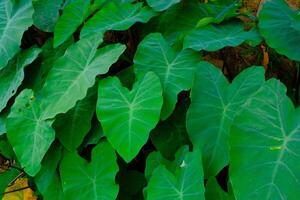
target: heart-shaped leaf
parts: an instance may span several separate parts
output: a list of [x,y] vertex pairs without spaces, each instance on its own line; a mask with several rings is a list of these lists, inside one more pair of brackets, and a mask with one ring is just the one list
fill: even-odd
[[202,147],[205,176],[207,177],[217,175],[220,170],[228,164],[229,159],[229,155],[228,137],[230,128],[235,115],[240,111],[247,100],[264,82],[264,69],[261,67],[253,67],[245,70],[234,80],[232,84],[229,84],[222,72],[219,69],[208,63],[202,62],[200,67],[198,68],[191,93],[191,103],[187,115],[187,123],[188,133],[194,146],[198,146]]
[[44,86],[37,95],[41,96],[42,101],[41,102],[44,109],[43,115],[43,119],[47,119],[55,117],[58,114],[67,112],[70,108],[74,107],[77,101],[83,99],[86,95],[88,89],[94,85],[96,76],[100,74],[105,74],[111,65],[116,62],[125,49],[124,45],[117,44],[109,45],[97,50],[97,48],[101,40],[102,40],[100,36],[92,36],[87,38],[82,39],[68,48],[65,54],[54,63],[54,67],[50,71],[45,82]]
[[162,11],[167,9],[173,5],[180,2],[180,0],[159,0],[161,1],[153,0],[147,0],[147,4],[148,2],[149,6],[153,8],[153,10],[158,11]]
[[285,0],[268,0],[263,2],[259,14],[259,24],[258,24],[260,32],[266,40],[267,44],[281,54],[285,55],[294,60],[300,61],[300,53],[299,49],[300,39],[300,31],[296,24],[300,22],[299,14],[299,10],[297,11],[290,8]]
[[32,90],[25,89],[21,92],[16,99],[14,104],[8,117],[6,120],[7,136],[9,141],[12,146],[21,165],[27,173],[31,176],[35,176],[41,168],[41,162],[48,149],[55,138],[55,133],[51,126],[52,121],[44,121],[41,119],[42,111],[43,111],[40,106],[37,102]]
[[78,155],[74,153],[68,153],[66,152],[60,166],[60,172],[62,180],[65,199],[79,200],[86,199],[95,200],[112,199],[116,199],[118,193],[119,187],[115,182],[115,178],[118,171],[117,158],[114,151],[108,142],[101,142],[93,149],[92,154],[92,161],[89,163]]
[[62,16],[59,18],[55,26],[54,35],[54,47],[58,46],[67,40],[76,30],[83,22],[86,18],[88,16],[89,6],[90,5],[89,1],[85,0],[77,0],[69,4],[64,8]]
[[169,46],[160,33],[154,33],[148,35],[139,45],[136,53],[134,59],[134,68],[137,73],[145,73],[149,71],[155,72],[159,77],[161,81],[163,89],[164,94],[164,102],[161,115],[161,119],[165,119],[170,116],[174,109],[177,102],[177,96],[181,91],[190,89],[192,85],[193,78],[196,65],[202,59],[198,53],[188,50],[184,50],[178,53],[173,49]]
[[97,108],[97,116],[103,127],[104,133],[107,137],[108,140],[126,162],[131,161],[138,153],[142,147],[147,142],[150,131],[154,128],[159,120],[160,113],[163,101],[162,96],[162,88],[158,77],[152,72],[148,72],[145,76],[135,83],[132,90],[130,91],[122,86],[118,78],[114,77],[110,77],[100,81],[99,86]]
[[0,105],[0,111],[2,111],[5,107],[8,101],[12,96],[16,94],[17,90],[24,78],[24,67],[33,62],[42,50],[36,48],[32,48],[21,52],[12,60],[9,63],[5,68],[0,71],[0,100],[1,98]]
[[122,3],[110,2],[92,17],[84,26],[81,32],[81,38],[98,33],[103,33],[109,30],[125,30],[137,22],[141,22],[144,23],[148,21],[157,14],[148,7],[143,7],[143,3],[129,4],[131,3]]
[[164,165],[160,165],[154,170],[147,187],[147,200],[172,200],[177,199],[186,200],[195,199],[200,200],[204,200],[204,191],[203,172],[202,167],[201,154],[199,150],[195,150],[194,152],[189,152],[183,157],[181,162],[174,171],[169,171]]
[[299,151],[300,145],[300,109],[295,109],[293,103],[286,95],[286,90],[285,86],[275,79],[271,79],[258,91],[245,108],[235,119],[230,134],[230,157],[231,161],[230,166],[230,178],[236,198],[245,200],[262,199],[267,200],[282,199],[297,200],[300,196],[300,161],[300,155]]
[[27,0],[19,0],[15,1],[9,0],[1,0],[0,5],[0,22],[1,20],[0,27],[0,70],[5,67],[10,59],[20,50],[19,46],[20,46],[22,36],[24,32],[33,22],[32,17],[33,11],[32,2]]
[[197,51],[203,50],[208,51],[216,51],[225,47],[228,46],[234,47],[246,42],[254,46],[258,45],[262,39],[257,30],[254,28],[249,31],[245,31],[243,23],[235,22],[229,22],[224,24],[216,25],[210,25],[203,27],[201,27],[193,31],[186,36],[184,42],[184,48],[189,48],[193,49]]

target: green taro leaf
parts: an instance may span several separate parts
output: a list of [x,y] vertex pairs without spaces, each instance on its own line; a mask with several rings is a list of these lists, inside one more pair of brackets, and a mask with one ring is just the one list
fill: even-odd
[[249,98],[256,92],[258,88],[262,86],[264,82],[264,69],[261,67],[252,67],[245,70],[235,78],[232,84],[229,84],[227,80],[221,71],[213,65],[206,62],[202,62],[200,67],[198,68],[191,93],[191,103],[187,115],[187,130],[194,147],[200,146],[203,153],[203,158],[205,177],[214,176],[218,174],[228,163],[229,159],[229,155],[228,136],[232,122],[237,113],[241,110]]
[[14,153],[12,148],[8,141],[5,139],[0,139],[0,155],[3,156],[8,159],[14,159]]
[[0,111],[2,111],[5,107],[10,98],[16,94],[18,88],[21,84],[24,78],[24,67],[25,67],[34,61],[41,51],[41,50],[36,48],[32,48],[27,50],[22,51],[12,59],[9,63],[4,69],[0,70],[0,100],[1,98],[0,105]]
[[157,14],[148,7],[143,7],[143,3],[129,4],[131,3],[120,3],[110,2],[103,8],[92,17],[84,26],[81,32],[81,38],[98,33],[103,33],[109,30],[114,30],[118,31],[125,30],[129,28],[137,22],[145,23]]
[[151,130],[155,127],[159,120],[161,108],[163,102],[161,85],[158,77],[152,72],[148,72],[145,76],[135,83],[132,90],[130,91],[126,88],[122,86],[120,80],[116,77],[110,77],[100,81],[99,86],[97,108],[97,116],[103,127],[104,133],[108,140],[126,162],[130,162],[138,153],[142,147],[147,141]]
[[162,11],[167,9],[173,5],[180,2],[180,0],[159,0],[161,1],[153,0],[146,0],[149,5],[149,6],[153,8],[153,10],[158,11]]
[[163,89],[164,94],[164,102],[162,110],[161,117],[163,120],[170,116],[174,109],[177,102],[177,96],[181,91],[191,89],[195,68],[198,62],[201,61],[201,56],[197,53],[193,51],[189,50],[183,50],[178,53],[167,44],[163,37],[160,33],[154,33],[148,35],[139,45],[136,53],[134,59],[134,68],[136,72],[141,73],[145,73],[149,71],[155,72],[159,77],[161,81]]
[[37,174],[41,167],[41,162],[44,156],[49,148],[55,137],[55,133],[51,126],[52,121],[45,121],[40,117],[43,111],[40,106],[37,102],[32,90],[25,89],[17,97],[9,115],[6,120],[7,136],[9,141],[12,146],[21,165],[24,168],[25,172],[31,176],[33,176]]
[[16,1],[8,0],[1,0],[0,5],[0,70],[5,67],[10,59],[20,50],[19,46],[20,46],[22,36],[24,32],[28,27],[32,25],[33,21],[32,19],[33,9],[31,1],[27,0],[20,0]]
[[229,195],[224,191],[223,190],[218,183],[215,177],[210,177],[206,184],[205,191],[205,199],[208,200],[230,200]]
[[193,152],[189,152],[183,157],[182,161],[176,168],[173,172],[168,170],[164,165],[160,165],[154,170],[152,175],[148,183],[147,190],[147,200],[204,200],[204,182],[202,166],[201,155],[200,151],[197,150]]
[[7,116],[1,115],[0,116],[0,136],[6,133],[5,121],[6,117]]
[[279,53],[285,55],[291,59],[295,60],[300,61],[300,50],[299,52],[300,37],[299,22],[300,24],[299,14],[299,10],[297,11],[290,8],[285,0],[268,0],[263,2],[259,14],[259,24],[258,24],[260,32],[265,39],[268,45],[273,48]]
[[101,40],[101,36],[93,36],[82,39],[67,49],[66,53],[55,62],[53,67],[50,71],[45,82],[44,86],[39,93],[42,99],[43,111],[43,119],[47,119],[55,117],[57,114],[66,112],[73,107],[74,107],[77,101],[82,99],[86,96],[88,88],[92,87],[94,85],[96,76],[100,74],[105,74],[111,65],[116,62],[119,57],[125,50],[125,46],[118,44],[109,45],[97,50],[97,48]]
[[69,4],[64,8],[62,16],[60,17],[55,26],[54,35],[54,47],[56,47],[60,45],[68,39],[76,30],[83,22],[85,20],[89,13],[89,6],[90,4],[88,0],[77,0]]
[[249,31],[245,31],[243,23],[235,22],[228,22],[223,24],[217,25],[210,25],[203,27],[198,28],[187,35],[184,40],[184,48],[190,48],[197,51],[203,50],[208,51],[216,51],[223,48],[228,46],[235,47],[245,42],[247,42],[254,46],[258,45],[262,39],[259,34],[256,28],[254,28]]
[[116,160],[117,158],[113,149],[108,142],[101,142],[93,149],[92,154],[92,161],[89,163],[74,153],[70,153],[66,152],[60,166],[60,171],[61,175],[64,194],[66,199],[79,200],[86,199],[95,200],[112,199],[116,199],[118,193],[119,187],[115,182],[115,178],[118,171],[118,166]]
[[43,200],[49,200],[53,199],[58,200],[63,200],[63,193],[62,188],[57,171],[56,170],[62,155],[62,149],[59,145],[54,143],[49,150],[43,160],[41,169],[38,174],[34,177],[34,181],[39,191],[43,196]]
[[298,200],[300,196],[300,163],[300,155],[299,151],[300,145],[300,109],[295,109],[293,103],[286,95],[286,90],[285,86],[275,79],[271,79],[261,88],[251,100],[246,107],[235,119],[230,135],[230,157],[231,161],[230,166],[230,178],[235,196],[237,200],[241,199],[245,200],[256,199],[272,200],[279,199]]
[[59,10],[62,6],[63,0],[32,0],[33,5],[34,9],[33,18],[33,24],[40,29],[46,32],[53,32],[54,30],[55,25],[59,17]]
[[[85,136],[91,128],[91,122],[93,115],[95,111],[97,96],[97,87],[93,87],[89,89],[86,97],[76,103],[75,107],[74,107],[66,113],[58,115],[54,122],[53,127],[55,128],[57,137],[64,146],[64,147],[70,151],[75,151],[77,147],[79,147],[83,140]],[[97,84],[94,85],[97,86]]]
[[145,170],[144,175],[145,173],[145,178],[149,181],[151,176],[152,176],[153,171],[160,165],[162,165],[168,168],[168,169],[171,168],[172,164],[171,162],[163,157],[160,152],[153,151],[155,152],[151,152],[147,157]]

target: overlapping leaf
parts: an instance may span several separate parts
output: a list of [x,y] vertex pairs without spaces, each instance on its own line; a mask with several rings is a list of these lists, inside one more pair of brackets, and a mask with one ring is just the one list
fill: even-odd
[[147,4],[148,2],[149,6],[153,8],[153,10],[158,11],[162,11],[167,9],[173,5],[180,2],[180,0],[159,0],[161,1],[153,0],[147,0]]
[[93,87],[88,90],[87,96],[83,99],[77,102],[75,106],[70,110],[66,113],[58,115],[53,125],[56,131],[56,136],[64,146],[64,147],[70,151],[75,151],[77,147],[81,144],[83,140],[85,135],[87,134],[91,127],[91,122],[93,115],[95,111],[97,95],[97,91],[96,87]]
[[11,1],[13,0],[1,0],[0,5],[0,70],[5,67],[9,60],[18,52],[21,41],[22,36],[24,32],[33,22],[32,18],[33,10],[31,1],[25,0]]
[[17,90],[24,78],[24,67],[25,67],[36,59],[41,50],[36,48],[32,48],[27,50],[20,53],[12,60],[9,63],[4,69],[0,70],[0,100],[1,98],[0,105],[0,111],[2,111],[11,97],[16,94]]
[[24,168],[25,172],[31,176],[33,176],[37,174],[41,167],[41,162],[48,149],[53,141],[55,137],[55,133],[51,126],[52,121],[43,121],[42,116],[43,111],[40,106],[37,102],[32,90],[27,89],[22,91],[17,97],[9,115],[6,120],[7,136],[9,141],[12,146],[21,165]]
[[218,183],[218,182],[215,177],[211,177],[207,182],[206,184],[205,191],[205,199],[208,200],[230,200],[230,198],[228,194],[222,189]]
[[234,47],[246,42],[254,46],[260,43],[262,39],[257,30],[254,28],[249,31],[245,31],[243,23],[235,22],[231,22],[218,25],[210,25],[203,27],[198,28],[187,35],[184,41],[184,48],[189,48],[193,49],[197,51],[203,50],[210,51],[216,51],[225,47],[228,46]]
[[84,26],[81,32],[81,38],[98,33],[103,33],[109,30],[125,30],[137,22],[141,22],[144,23],[148,21],[157,14],[148,7],[143,7],[142,3],[131,4],[129,3],[120,3],[110,2],[92,17]]
[[170,116],[174,109],[177,101],[177,97],[178,93],[184,90],[189,90],[191,87],[194,74],[195,68],[197,64],[201,59],[200,55],[195,52],[188,50],[183,50],[178,53],[173,49],[169,46],[160,33],[154,33],[147,36],[139,45],[136,53],[134,59],[134,68],[137,73],[145,73],[148,71],[152,71],[156,73],[159,77],[161,81],[163,88],[164,102],[161,115],[161,119],[165,119]]
[[108,140],[126,162],[130,162],[138,153],[142,147],[147,141],[151,130],[155,127],[159,119],[162,103],[162,91],[159,79],[153,72],[148,72],[148,73],[137,82],[136,82],[131,91],[122,86],[118,78],[114,77],[110,77],[100,81],[99,86],[97,108],[97,115],[103,127],[104,133],[108,139]]
[[62,16],[60,17],[55,26],[54,35],[54,47],[58,46],[67,40],[76,30],[83,22],[88,15],[89,13],[89,5],[90,5],[89,1],[85,0],[77,0],[69,4],[64,8]]
[[33,20],[33,24],[40,29],[46,32],[53,32],[54,30],[55,25],[59,17],[59,10],[62,6],[63,0],[34,0],[32,1],[34,9]]
[[67,153],[65,154],[60,166],[60,173],[62,178],[62,182],[65,199],[79,200],[86,199],[100,200],[105,199],[116,199],[118,193],[119,187],[115,182],[115,178],[118,171],[117,158],[114,151],[107,141],[102,141],[93,149],[92,154],[92,161],[89,163],[78,155],[74,153]]
[[174,171],[169,171],[165,166],[161,164],[154,170],[147,187],[147,200],[172,200],[176,199],[187,200],[191,199],[204,200],[204,193],[203,172],[202,167],[201,154],[199,150],[195,150],[194,152],[188,152],[182,159],[180,165],[178,165]]
[[259,28],[260,32],[265,39],[269,46],[273,48],[278,52],[289,57],[290,58],[295,60],[300,61],[299,42],[300,44],[300,35],[299,26],[297,29],[297,24],[299,25],[300,21],[299,16],[299,10],[297,11],[289,7],[285,0],[271,0],[273,1],[268,0],[263,2],[262,6],[259,13]]
[[111,65],[116,62],[125,49],[124,45],[117,44],[109,45],[97,50],[97,48],[101,40],[101,36],[92,36],[83,39],[68,48],[65,54],[54,63],[54,67],[50,71],[45,82],[44,87],[40,90],[39,95],[42,99],[41,103],[44,109],[43,119],[47,119],[55,117],[57,114],[66,112],[73,107],[74,107],[77,101],[83,99],[86,95],[88,88],[92,87],[95,82],[95,78],[97,75],[106,73]]
[[187,126],[189,135],[194,147],[199,146],[201,147],[203,154],[203,159],[205,174],[206,177],[217,175],[220,170],[228,164],[229,158],[229,153],[228,138],[230,127],[235,116],[242,108],[252,94],[256,92],[259,87],[264,83],[264,71],[262,67],[253,67],[245,70],[234,80],[232,84],[229,84],[225,77],[219,69],[208,63],[202,62],[200,67],[198,69],[195,78],[191,96],[191,105],[187,114]]
[[300,143],[300,109],[295,109],[292,102],[286,95],[286,88],[279,81],[272,79],[267,82],[256,94],[248,104],[246,108],[235,119],[230,135],[230,142],[231,148],[230,155],[231,159],[230,170],[230,177],[234,192],[237,200],[241,199],[248,200],[257,198],[266,200],[281,199],[297,200],[300,196],[300,192],[298,189],[300,186],[300,155],[299,151]]

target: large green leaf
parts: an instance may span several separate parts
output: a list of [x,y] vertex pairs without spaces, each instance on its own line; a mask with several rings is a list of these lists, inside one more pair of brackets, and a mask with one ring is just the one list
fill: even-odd
[[95,111],[97,96],[97,87],[93,87],[89,89],[86,97],[76,103],[75,107],[74,107],[66,113],[58,115],[54,122],[53,127],[55,128],[57,137],[64,146],[64,147],[70,151],[75,151],[77,147],[81,144],[83,140],[85,135],[87,134],[91,127],[91,122],[93,115]]
[[157,14],[148,7],[143,7],[143,3],[129,4],[131,3],[120,3],[110,2],[103,8],[92,17],[84,26],[81,32],[81,38],[92,34],[99,33],[103,33],[109,30],[125,30],[137,22],[141,22],[144,23],[148,21]]
[[108,142],[102,142],[93,149],[92,156],[92,161],[89,163],[74,153],[68,153],[66,152],[60,166],[60,171],[62,180],[64,195],[65,193],[65,199],[79,200],[86,199],[95,200],[112,199],[116,199],[118,193],[119,187],[115,182],[115,178],[118,171],[118,166],[116,160],[117,158],[114,151],[111,147]]
[[147,141],[151,130],[155,127],[159,119],[161,108],[163,102],[161,85],[158,77],[152,72],[148,72],[145,76],[135,83],[132,90],[130,91],[126,88],[122,86],[118,78],[114,77],[110,77],[100,81],[99,86],[97,108],[97,115],[103,127],[104,133],[107,136],[108,140],[126,162],[131,161],[138,153],[142,147]]
[[11,1],[13,0],[1,0],[0,5],[0,70],[5,67],[9,60],[20,50],[19,46],[20,46],[22,36],[25,30],[33,23],[32,19],[33,9],[31,1],[25,0]]
[[183,157],[181,162],[174,171],[169,171],[165,166],[161,164],[154,170],[147,187],[147,200],[204,200],[204,180],[202,167],[201,154],[199,150],[195,150],[194,152],[189,152]]
[[88,0],[77,0],[69,4],[64,8],[63,13],[56,23],[54,33],[54,47],[58,46],[67,40],[76,30],[83,22],[88,15],[89,13],[89,6],[90,4]]
[[262,39],[259,34],[256,28],[254,28],[249,31],[245,31],[243,23],[235,22],[229,22],[218,25],[210,25],[203,27],[201,27],[193,31],[186,36],[184,42],[184,48],[189,48],[193,49],[197,51],[203,50],[210,51],[216,51],[225,47],[229,46],[234,47],[239,45],[245,42],[247,42],[254,46],[260,43]]
[[59,17],[59,10],[62,6],[63,0],[32,0],[33,5],[34,9],[33,18],[33,24],[40,29],[46,32],[53,32],[54,30],[55,25]]
[[43,119],[47,119],[55,117],[57,114],[66,112],[73,107],[74,107],[77,101],[83,99],[86,95],[88,89],[94,85],[96,76],[100,74],[105,74],[111,65],[116,62],[125,49],[124,45],[117,44],[109,45],[97,50],[97,48],[101,40],[101,36],[93,36],[82,39],[68,48],[65,54],[56,61],[53,67],[50,71],[45,82],[44,87],[40,90],[39,94],[42,98],[41,102],[44,108]]
[[145,72],[151,71],[155,72],[159,77],[161,81],[163,89],[164,101],[161,116],[162,119],[165,119],[170,116],[174,109],[177,102],[177,97],[178,93],[184,90],[188,90],[192,87],[192,82],[196,65],[202,59],[198,53],[188,50],[184,50],[178,53],[173,49],[169,46],[160,33],[154,33],[148,35],[139,45],[136,53],[134,59],[134,67],[136,72],[147,73]]
[[43,196],[43,200],[49,200],[53,199],[58,200],[63,200],[63,193],[61,184],[56,170],[62,155],[62,149],[58,144],[54,143],[49,150],[46,155],[42,162],[42,166],[41,169],[38,174],[34,177],[34,181],[39,191]]
[[24,67],[25,67],[36,59],[36,58],[41,51],[41,50],[36,48],[32,48],[21,52],[21,53],[15,56],[4,69],[0,70],[0,100],[1,98],[0,105],[0,111],[2,111],[11,97],[16,94],[18,88],[21,84],[24,78]]
[[297,11],[290,8],[285,0],[271,0],[273,1],[267,0],[269,1],[264,1],[261,7],[259,14],[259,24],[258,24],[260,32],[266,40],[267,44],[281,54],[285,55],[294,60],[300,61],[300,53],[299,49],[300,39],[300,31],[296,24],[300,22],[299,15],[299,10]]
[[230,143],[231,147],[230,156],[231,161],[230,166],[230,177],[234,193],[237,200],[244,199],[242,200],[259,199],[270,200],[279,199],[298,200],[300,196],[300,163],[300,155],[299,151],[300,145],[300,109],[295,109],[293,103],[286,95],[286,90],[285,86],[275,79],[271,79],[261,88],[251,100],[246,107],[235,119],[230,135]]
[[232,84],[229,84],[225,77],[219,69],[208,63],[202,62],[200,67],[198,68],[191,94],[191,103],[187,115],[187,123],[188,133],[194,146],[200,146],[202,150],[203,154],[204,169],[206,177],[217,175],[220,170],[228,164],[229,158],[228,136],[232,121],[237,113],[241,110],[243,106],[251,96],[264,82],[264,69],[261,67],[252,67],[245,70],[236,78],[234,80]]
[[40,106],[37,102],[32,90],[27,89],[22,91],[17,97],[9,115],[6,120],[7,136],[9,141],[12,146],[21,165],[24,168],[25,172],[31,176],[33,176],[37,174],[41,167],[41,162],[48,149],[53,141],[55,137],[55,133],[51,126],[52,121],[44,121],[41,117],[43,111]]
[[180,0],[159,0],[161,1],[153,0],[146,0],[149,5],[149,6],[153,8],[153,10],[158,11],[162,11],[167,9],[173,5],[180,2]]

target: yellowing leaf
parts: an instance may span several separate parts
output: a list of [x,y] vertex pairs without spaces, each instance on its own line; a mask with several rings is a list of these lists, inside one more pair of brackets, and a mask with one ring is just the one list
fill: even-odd
[[[2,200],[37,200],[37,197],[34,196],[33,191],[29,188],[26,189],[10,193],[5,194]],[[6,189],[5,192],[9,192],[12,191],[17,190],[28,187],[28,179],[26,178],[21,178],[17,180],[16,181],[13,186],[11,186]]]

